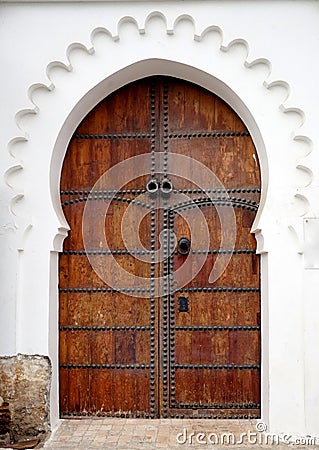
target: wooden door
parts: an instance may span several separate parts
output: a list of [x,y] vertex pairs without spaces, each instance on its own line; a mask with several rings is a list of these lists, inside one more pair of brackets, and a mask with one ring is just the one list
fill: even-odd
[[[71,229],[60,258],[60,408],[62,417],[94,415],[138,417],[260,417],[260,269],[255,240],[250,232],[260,198],[260,175],[257,155],[246,127],[230,107],[215,95],[193,84],[167,77],[152,77],[135,82],[110,95],[92,110],[79,126],[71,140],[64,162],[61,181],[61,203]],[[223,268],[216,279],[211,279],[212,269]],[[119,187],[117,179],[126,181]],[[113,179],[112,168],[117,174]]]

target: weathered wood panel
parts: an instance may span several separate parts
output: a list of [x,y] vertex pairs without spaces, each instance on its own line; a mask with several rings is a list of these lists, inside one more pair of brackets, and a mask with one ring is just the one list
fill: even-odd
[[[257,210],[260,193],[260,175],[257,155],[249,133],[240,119],[229,106],[211,93],[184,81],[162,77],[151,77],[124,87],[101,102],[80,124],[71,141],[63,166],[61,182],[61,200],[64,212],[71,229],[60,258],[60,403],[63,416],[107,415],[140,417],[199,416],[258,417],[260,410],[260,266],[254,237],[250,232]],[[128,158],[145,154],[152,173],[140,175],[138,165],[132,164],[125,174],[129,181],[114,193],[105,178],[97,187],[98,192],[91,192],[96,182],[109,170]],[[169,153],[189,156],[187,172],[196,171],[196,161],[206,166],[209,174],[202,176],[202,185],[170,173]],[[145,193],[145,187],[150,178],[156,178],[160,188],[163,178],[172,181],[174,191],[168,196],[162,196],[159,190],[152,198]],[[176,241],[185,236],[191,241],[190,255],[181,255],[170,237],[175,233]],[[217,261],[226,267],[218,279],[210,284],[209,276]],[[94,205],[87,217],[89,233],[84,243],[82,225],[86,204]],[[233,233],[235,238],[232,246],[220,248],[223,236],[229,238]],[[234,222],[224,220],[226,208],[234,210]],[[142,294],[136,276],[146,279],[146,288]],[[162,260],[157,263],[157,250],[162,246]],[[166,277],[162,285],[156,282],[157,275]],[[161,161],[156,161],[156,152],[164,152]],[[202,268],[197,268],[204,254]],[[119,273],[117,265],[127,272]],[[126,279],[133,277],[129,287]],[[203,237],[208,232],[207,244]]]

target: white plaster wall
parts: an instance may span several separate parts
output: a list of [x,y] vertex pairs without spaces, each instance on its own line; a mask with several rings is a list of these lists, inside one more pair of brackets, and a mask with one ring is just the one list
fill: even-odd
[[[0,3],[0,50],[1,54],[0,89],[0,167],[4,177],[1,182],[1,257],[0,266],[3,273],[0,324],[0,354],[35,353],[50,355],[53,362],[54,379],[51,399],[53,424],[57,417],[57,272],[57,253],[67,227],[57,209],[59,170],[68,141],[78,122],[97,102],[122,84],[147,74],[166,73],[195,81],[223,96],[244,119],[254,138],[263,168],[264,208],[256,226],[262,230],[257,239],[263,257],[263,418],[274,432],[301,434],[319,433],[319,403],[316,382],[319,378],[317,350],[319,337],[317,297],[319,293],[318,270],[304,268],[302,217],[317,217],[319,212],[318,191],[318,153],[317,120],[319,65],[319,3],[314,1],[217,1],[62,3]],[[115,40],[105,35],[90,35],[99,27],[108,30]],[[212,26],[221,30],[200,38],[203,31]],[[160,11],[165,20],[159,18],[158,14],[147,22],[147,18],[153,11]],[[84,44],[90,52],[79,50],[75,43]],[[181,16],[189,19],[175,24],[175,19]],[[64,70],[56,61],[62,61],[70,70]],[[123,19],[132,16],[138,25]],[[229,43],[236,39],[238,43],[227,50]],[[44,87],[36,89],[41,83],[51,88],[51,93]],[[164,59],[175,61],[180,64],[167,64]],[[38,114],[24,114],[29,108]],[[247,67],[253,61],[258,62],[251,69]],[[147,60],[144,64],[135,64],[141,59]],[[14,170],[20,164],[24,170]]]

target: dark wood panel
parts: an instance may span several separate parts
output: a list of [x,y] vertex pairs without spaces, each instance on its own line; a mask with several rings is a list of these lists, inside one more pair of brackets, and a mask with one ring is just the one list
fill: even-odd
[[[205,189],[223,187],[230,189],[241,187],[246,188],[259,187],[259,168],[251,137],[214,138],[202,138],[172,139],[169,146],[169,151],[173,153],[181,154],[193,159],[206,166],[208,170],[203,171],[197,178],[201,183],[200,188]],[[182,189],[189,188],[189,184],[188,180],[176,177],[172,177],[173,182],[175,189]],[[197,168],[197,164],[192,164]]]
[[[209,283],[209,277],[214,267],[219,267],[224,269],[217,281],[210,286],[216,287],[230,287],[230,279],[232,283],[231,287],[259,288],[259,257],[254,254],[236,254],[230,255],[210,255],[190,254],[186,257],[182,255],[177,255],[174,259],[174,270],[180,269],[183,273],[180,277],[175,277],[182,282],[190,273],[195,274],[200,269],[196,276],[188,283],[183,287],[200,286],[207,286]],[[191,267],[187,268],[184,274],[183,265]],[[216,261],[218,257],[219,262]]]
[[[232,207],[233,212],[228,216],[230,207],[218,206],[211,205],[207,206],[198,205],[194,208],[188,209],[177,209],[174,218],[174,228],[175,234],[179,237],[183,236],[189,238],[192,242],[192,250],[217,250],[221,248],[228,250],[256,250],[256,241],[254,237],[250,232],[255,216],[255,211],[251,211],[240,207]],[[205,247],[201,236],[205,237],[205,241],[210,243]],[[223,237],[223,247],[221,247],[222,241]],[[237,228],[234,230],[233,225]],[[235,235],[235,239],[231,238]]]
[[[109,286],[108,281],[112,281],[113,285],[120,288],[125,286],[121,273],[118,268],[120,268],[128,274],[134,275],[138,273],[140,277],[149,278],[150,266],[148,262],[141,261],[136,255],[90,255],[89,259],[84,255],[61,255],[61,262],[63,270],[60,282],[60,288],[85,287],[98,287]],[[68,273],[64,273],[67,266]]]
[[[150,250],[150,237],[149,233],[151,217],[148,209],[137,204],[130,203],[131,197],[126,195],[121,197],[117,196],[118,200],[106,203],[105,200],[91,200],[86,212],[84,212],[88,201],[79,202],[78,198],[88,198],[84,196],[68,196],[67,204],[64,208],[64,212],[71,229],[68,238],[65,243],[64,250],[94,250],[99,251],[108,250],[126,250],[130,251],[141,250]],[[85,216],[86,223],[86,234],[84,243],[82,224]]]
[[195,369],[176,369],[176,402],[192,404],[242,404],[259,403],[260,399],[259,393],[252,387],[259,384],[259,372],[253,369],[241,370],[234,369],[232,370],[213,370],[205,369],[201,370]]
[[[75,139],[71,140],[69,147],[70,149],[66,156],[65,163],[63,167],[61,181],[61,190],[66,191],[74,190],[91,191],[95,184],[99,181],[97,187],[100,189],[111,189],[110,183],[106,175],[110,169],[122,161],[133,156],[149,153],[150,139],[120,139],[116,140],[94,139]],[[147,177],[134,177],[134,170],[137,166],[133,163],[126,166],[126,170],[131,169],[125,175],[124,180],[130,180],[133,175],[133,180],[128,183],[123,185],[122,189],[144,189]],[[119,173],[122,173],[119,167]],[[76,171],[72,168],[76,167]],[[119,181],[115,178],[115,182]]]
[[[260,305],[259,304],[259,292],[252,293],[250,292],[220,292],[216,293],[208,292],[186,292],[188,293],[175,294],[174,298],[175,308],[175,322],[176,326],[256,326],[260,325],[259,320]],[[179,295],[188,297],[189,308],[189,312],[185,313],[178,311],[178,299]]]
[[76,133],[81,134],[96,134],[121,133],[125,134],[132,133],[137,133],[141,131],[150,132],[150,92],[151,86],[148,79],[138,81],[133,84],[124,87],[115,93],[110,95],[96,107],[92,111],[82,122],[78,128]]
[[219,365],[228,364],[240,365],[259,364],[260,357],[259,344],[259,330],[245,330],[203,331],[177,330],[175,334],[175,360],[177,364],[215,364]]
[[228,105],[219,98],[206,91],[201,89],[194,85],[185,83],[178,80],[170,80],[168,89],[169,101],[169,107],[168,112],[170,120],[169,123],[169,131],[185,132],[194,131],[210,131],[214,130],[233,131],[248,131],[240,119]]

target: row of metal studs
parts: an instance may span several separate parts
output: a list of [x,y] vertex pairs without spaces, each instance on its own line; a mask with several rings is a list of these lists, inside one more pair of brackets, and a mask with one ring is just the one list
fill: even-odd
[[75,255],[79,256],[88,255],[151,255],[153,251],[149,250],[150,251],[144,250],[63,250],[63,254],[66,255]]
[[[188,419],[216,419],[220,420],[235,419],[258,419],[260,418],[260,414],[220,414],[204,414],[198,413],[200,414],[192,415],[194,416],[188,415],[186,417]],[[170,414],[171,419],[172,418],[181,419],[185,419],[185,414],[180,414],[176,413],[178,414]]]
[[60,367],[66,369],[144,369],[149,369],[151,365],[141,364],[60,364]]
[[182,209],[184,210],[191,209],[199,207],[216,206],[225,207],[223,206],[239,208],[250,211],[257,211],[259,204],[255,204],[243,203],[239,201],[234,202],[232,201],[225,201],[213,199],[210,201],[203,201],[203,199],[192,199],[191,202],[179,203],[172,205],[172,209],[174,213],[178,213],[178,210]]
[[151,253],[150,276],[150,324],[151,328],[150,339],[150,407],[151,418],[155,418],[156,414],[156,386],[157,382],[156,378],[155,355],[156,351],[155,332],[156,306],[156,295],[155,288],[156,284],[155,277],[156,264],[155,259],[155,247],[156,225],[156,216],[155,203],[152,199],[151,222],[151,247],[152,255]]
[[[122,412],[124,411],[116,412],[110,412],[99,411],[95,412],[62,412],[61,415],[62,418],[77,417],[98,417],[121,418],[154,418],[147,413],[141,412],[134,413],[130,412]],[[256,419],[260,418],[260,415],[252,414],[229,414],[225,415],[209,414],[198,414],[200,415],[187,416],[187,419],[225,419]],[[171,418],[181,419],[185,418],[185,414],[180,414],[170,414]]]
[[172,205],[173,214],[177,212],[173,210],[182,209],[190,209],[198,207],[203,207],[215,205],[222,206],[232,206],[240,208],[254,211],[258,209],[259,205],[257,202],[252,201],[248,199],[240,198],[234,198],[236,197],[228,198],[219,197],[217,198],[208,199],[206,198],[196,198],[185,201]]
[[75,331],[150,331],[152,327],[148,326],[96,326],[92,325],[94,326],[61,326],[59,327],[60,331],[70,331],[68,330]]
[[210,137],[239,137],[250,136],[249,132],[227,131],[204,131],[202,132],[184,133],[178,132],[180,133],[171,133],[169,134],[169,138],[198,138],[205,137],[203,138]]
[[118,139],[141,139],[150,138],[151,136],[150,134],[146,133],[126,133],[122,134],[76,134],[72,137],[75,139],[103,139],[107,140]]
[[85,411],[81,412],[62,412],[61,415],[62,418],[75,417],[94,417],[127,418],[150,418],[150,417],[149,413],[143,412],[136,412],[136,413],[120,411],[116,412],[112,412],[100,411],[94,412]]
[[163,146],[164,154],[163,169],[164,179],[167,175],[168,167],[168,147],[169,143],[168,136],[168,123],[169,119],[168,106],[168,86],[166,82],[165,81],[163,88],[163,107],[164,111],[163,118]]
[[[154,289],[152,285],[151,289],[145,288],[117,288],[117,289],[97,287],[89,288],[80,287],[78,288],[59,288],[59,291],[63,293],[113,293],[117,292],[124,293],[129,293],[138,292],[142,293],[149,292],[153,295],[152,289]],[[184,292],[233,292],[260,292],[260,288],[230,287],[216,287],[212,288],[206,287],[191,287],[187,288],[178,288],[171,293]],[[154,271],[155,269],[155,262],[154,264]]]
[[116,197],[110,196],[100,195],[98,196],[94,196],[82,197],[74,199],[69,200],[62,202],[62,206],[68,206],[73,204],[82,203],[80,202],[107,200],[118,201],[126,203],[130,203],[149,209],[152,207],[148,204],[135,199],[122,197]]
[[213,404],[191,403],[178,403],[178,408],[197,409],[256,409],[260,408],[261,405],[258,403],[236,404]]
[[163,306],[163,324],[162,322],[163,330],[163,339],[162,343],[163,349],[163,418],[168,418],[168,389],[169,379],[168,381],[169,373],[169,358],[168,354],[169,342],[169,333],[168,310],[169,286],[170,288],[168,276],[169,275],[168,258],[168,214],[167,203],[165,200],[164,204],[163,217],[163,259],[163,276],[164,280],[163,285],[164,290],[162,298]]
[[[250,136],[249,132],[229,131],[207,131],[188,133],[169,133],[168,136],[170,139],[182,138],[221,137],[241,137]],[[111,134],[76,134],[72,137],[75,139],[111,139],[140,139],[151,138],[150,134],[146,133],[124,133],[120,134],[116,133]]]
[[[156,302],[155,281],[155,269],[156,271],[155,255],[156,218],[155,202],[153,198],[151,201],[151,226],[150,233],[151,253],[150,276],[150,324],[151,328],[150,339],[150,412],[151,418],[156,418],[156,385],[157,381],[156,379],[155,354],[156,350],[155,335]],[[150,145],[151,171],[151,178],[154,178],[155,174],[155,155],[156,150],[155,146],[156,142],[156,108],[155,85],[154,81],[152,81],[150,89],[151,89],[150,101],[151,115],[151,141]]]
[[240,365],[234,364],[220,364],[222,365],[214,364],[176,364],[173,366],[177,369],[200,369],[221,370],[248,370],[255,369],[259,370],[261,366],[257,364],[244,364]]
[[[87,255],[149,255],[153,254],[151,250],[122,250],[119,249],[115,250],[63,250],[63,255],[76,255],[80,256]],[[230,249],[220,249],[218,250],[191,250],[190,254],[214,254],[212,255],[221,254],[256,254],[254,249],[237,249],[232,250]],[[173,255],[179,255],[178,251],[174,251]]]
[[60,193],[62,195],[101,195],[120,194],[118,195],[125,194],[141,194],[146,192],[145,189],[135,189],[119,190],[115,189],[105,190],[80,190],[73,189],[69,190],[61,190]]
[[[176,387],[175,382],[175,315],[174,294],[171,289],[170,294],[170,361],[171,365],[170,370],[170,385],[171,405],[174,406],[175,402]],[[174,231],[174,217],[171,213],[169,219],[169,232],[170,252],[172,252],[174,248],[175,244]],[[170,257],[170,285],[173,286],[174,278],[174,259]]]
[[175,330],[177,331],[181,330],[186,331],[254,331],[259,330],[262,328],[259,326],[252,325],[248,325],[246,326],[175,326]]
[[[256,202],[252,201],[248,199],[240,198],[221,198],[214,198],[210,199],[204,198],[196,198],[171,205],[172,209],[177,210],[186,209],[190,209],[198,207],[202,207],[214,205],[223,206],[232,206],[253,211],[257,210],[260,205]],[[115,197],[111,195],[99,195],[95,196],[90,196],[73,199],[62,202],[62,206],[68,206],[73,204],[77,204],[82,202],[93,201],[107,200],[118,201],[126,203],[130,203],[149,209],[151,208],[150,204],[145,203],[135,199],[123,197]],[[164,166],[165,164],[165,158],[164,160]],[[155,165],[154,168],[155,171]]]
[[[156,386],[157,382],[156,378],[155,355],[156,350],[155,333],[156,306],[155,277],[156,264],[155,261],[155,248],[156,226],[156,219],[155,202],[153,198],[151,201],[151,226],[150,233],[151,253],[150,276],[150,324],[151,328],[150,339],[150,418],[156,418]],[[150,101],[151,115],[151,141],[150,145],[151,171],[151,178],[154,178],[155,174],[156,148],[155,149],[156,141],[156,108],[155,85],[154,81],[152,81],[150,89],[151,89]]]
[[[217,250],[191,250],[191,252],[189,253],[196,254],[222,254],[254,254],[257,252],[253,249],[219,249]],[[178,254],[177,250],[174,254]]]
[[254,287],[191,287],[187,288],[179,288],[174,291],[175,292],[213,292],[217,293],[226,292],[260,292],[260,288]]
[[151,141],[150,145],[151,155],[151,177],[154,178],[155,174],[155,154],[156,150],[155,146],[156,142],[156,103],[155,88],[155,84],[153,81],[150,88],[151,90],[151,106],[150,104],[151,110]]
[[[163,273],[164,281],[163,286],[164,290],[162,299],[163,305],[162,304],[163,310],[163,340],[162,344],[163,348],[163,418],[168,418],[168,408],[169,362],[168,350],[169,346],[168,338],[169,339],[168,305],[169,297],[168,262],[169,251],[168,246],[168,209],[167,200],[163,198],[163,255],[164,259],[163,264]],[[164,82],[163,89],[163,148],[164,152],[163,167],[163,172],[164,178],[167,177],[168,167],[168,118],[169,120],[168,111],[168,86],[166,82]]]
[[[206,189],[181,189],[180,190],[174,189],[173,192],[176,193],[196,194],[207,193],[229,193],[227,194],[234,193],[260,193],[262,189],[258,188],[240,188],[224,189],[220,188],[212,189]],[[118,195],[125,194],[141,194],[146,192],[145,189],[129,189],[125,190],[103,190],[99,191],[99,190],[94,191],[78,190],[61,190],[60,193],[62,195],[88,195],[92,194],[99,195],[120,194]]]
[[150,289],[146,288],[118,288],[116,289],[100,287],[85,288],[80,287],[78,288],[59,288],[59,292],[64,293],[114,293],[118,292],[123,293],[130,293],[137,292],[141,293],[150,292]]
[[202,188],[200,189],[186,189],[174,190],[175,193],[196,194],[206,193],[209,194],[215,193],[216,194],[221,194],[248,193],[246,194],[255,193],[260,193],[262,189],[258,188],[228,188],[230,189],[216,188],[211,189],[209,188]]
[[169,285],[169,281],[168,277],[169,273],[168,262],[168,233],[167,224],[168,212],[166,207],[164,210],[164,267],[163,275],[164,279],[163,313],[163,392],[163,418],[167,417],[168,411],[168,390],[169,362],[169,357],[168,353],[169,347],[169,330],[168,313]]

